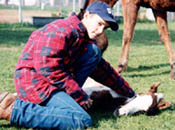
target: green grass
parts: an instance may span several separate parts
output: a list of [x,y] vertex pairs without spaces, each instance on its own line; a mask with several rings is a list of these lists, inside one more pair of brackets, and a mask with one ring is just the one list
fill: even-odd
[[[133,38],[130,50],[129,65],[128,70],[122,74],[124,78],[128,81],[133,89],[137,92],[146,92],[153,83],[160,81],[161,85],[158,91],[164,93],[165,100],[175,102],[175,81],[171,80],[169,76],[170,71],[170,67],[168,57],[165,50],[164,45],[160,42],[157,30],[157,25],[154,23],[139,23],[136,25],[134,38]],[[109,115],[105,115],[101,118],[95,116],[96,121],[95,123],[97,128],[91,128],[93,129],[104,130],[108,129],[113,130],[117,129],[124,130],[171,130],[175,129],[174,124],[175,123],[174,118],[174,113],[175,109],[173,105],[169,110],[163,111],[158,115],[149,117],[145,115],[129,116],[125,117],[115,118]],[[123,33],[122,29],[123,27],[121,24],[120,27],[121,29],[117,32],[108,31],[109,40],[110,44],[109,47],[103,56],[112,64],[112,66],[116,67],[121,51],[122,33]],[[170,30],[172,39],[174,41],[174,33],[173,30]],[[169,26],[173,28],[174,23],[170,23]],[[175,52],[174,46],[174,42],[173,43],[173,49]]]
[[28,38],[28,37],[35,28],[36,30],[36,28],[29,24],[10,24],[2,23],[4,24],[0,24],[0,45],[11,46],[11,47],[18,46],[22,44],[25,44],[27,42]]
[[[160,42],[157,30],[157,24],[150,22],[148,23],[137,23],[135,30],[135,34],[131,44],[129,62],[128,70],[122,74],[124,78],[128,81],[133,89],[137,92],[146,92],[153,83],[160,81],[161,85],[159,88],[159,92],[164,93],[165,100],[175,102],[175,81],[171,80],[169,75],[170,71],[170,67],[168,57],[165,50],[164,45]],[[13,75],[16,63],[25,43],[27,42],[28,37],[36,28],[30,25],[24,24],[25,25],[13,24],[0,24],[0,75],[0,90],[3,91],[15,92],[13,81]],[[143,114],[139,115],[123,117],[113,117],[111,112],[99,111],[91,114],[93,119],[93,127],[87,130],[118,130],[116,129],[125,130],[175,130],[175,107],[171,106],[168,110],[162,111],[156,116],[147,116]],[[121,51],[121,46],[123,29],[123,25],[120,23],[120,28],[118,32],[113,32],[109,30],[107,32],[109,39],[109,46],[107,50],[104,54],[104,58],[110,62],[113,67],[116,67]],[[17,128],[9,125],[9,123],[5,121],[0,121],[0,130],[10,130],[25,129],[23,128]],[[175,52],[174,46],[175,34],[173,31],[175,23],[169,23],[170,33],[171,31],[172,44]]]

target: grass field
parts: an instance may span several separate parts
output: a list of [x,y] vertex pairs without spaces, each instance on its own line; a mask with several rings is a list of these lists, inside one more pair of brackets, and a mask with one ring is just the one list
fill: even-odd
[[[157,31],[157,27],[155,23],[137,23],[135,31],[135,35],[132,41],[130,52],[129,63],[128,70],[122,74],[125,79],[129,82],[131,86],[137,93],[142,92],[146,92],[153,83],[160,81],[161,85],[159,88],[159,92],[164,93],[165,100],[175,102],[175,81],[171,80],[169,75],[170,71],[170,67],[168,57],[166,53],[165,49],[163,45],[160,41]],[[26,24],[22,25],[16,24],[0,24],[0,87],[0,91],[4,91],[15,92],[13,81],[13,75],[18,58],[24,46],[27,41],[28,37],[36,27]],[[116,129],[125,130],[175,130],[175,107],[172,105],[169,109],[160,112],[158,115],[154,116],[139,115],[122,117],[113,117],[112,112],[106,111],[99,111],[91,114],[93,119],[93,127],[87,130],[118,130]],[[117,66],[117,62],[120,56],[121,50],[121,46],[123,29],[123,25],[121,23],[120,28],[118,32],[113,32],[109,30],[107,32],[109,39],[110,44],[107,50],[104,54],[104,58],[108,60],[112,64],[113,68]],[[25,128],[17,128],[9,125],[9,123],[5,121],[0,121],[0,130],[15,130],[20,129],[25,130]],[[175,35],[174,31],[175,23],[169,23],[170,30],[173,43],[173,48],[175,52],[174,45]]]

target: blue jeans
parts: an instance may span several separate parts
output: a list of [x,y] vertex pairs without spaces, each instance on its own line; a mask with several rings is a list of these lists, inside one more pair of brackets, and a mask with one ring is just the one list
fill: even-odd
[[[10,120],[11,124],[18,126],[22,126],[28,128],[50,129],[70,130],[75,129],[84,129],[91,126],[92,125],[92,121],[90,115],[71,97],[63,91],[54,91],[49,98],[44,102],[38,105],[39,104],[34,104],[30,102],[24,102],[24,101],[17,98],[14,104],[14,107],[11,114],[11,118]],[[93,44],[89,44],[87,45],[88,51],[85,55],[81,57],[79,62],[77,64],[78,68],[75,74],[76,78],[75,80],[77,81],[80,86],[81,87],[87,78],[95,68],[96,66],[99,62],[101,58],[101,52],[99,48],[95,45]]]

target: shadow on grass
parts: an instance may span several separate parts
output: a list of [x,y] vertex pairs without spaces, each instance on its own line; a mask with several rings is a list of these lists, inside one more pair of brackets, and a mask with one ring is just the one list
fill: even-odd
[[[100,126],[100,122],[104,120],[106,121],[110,120],[110,122],[116,122],[117,119],[121,117],[117,117],[113,116],[113,110],[106,110],[108,111],[104,110],[100,110],[96,112],[91,112],[90,114],[92,118],[93,122],[93,126],[91,127],[96,128],[98,128]],[[173,103],[171,106],[167,108],[156,112],[151,115],[147,115],[147,114],[142,112],[131,115],[127,115],[130,116],[136,116],[143,115],[151,117],[160,115],[165,112],[174,112],[175,110],[175,106]]]
[[30,35],[36,28],[31,25],[23,24],[9,24],[3,23],[5,24],[0,24],[0,45],[12,46],[10,45],[18,46],[22,44],[20,43],[26,43]]
[[[113,111],[115,111],[111,109],[105,110],[104,109],[100,110],[98,108],[98,110],[94,112],[92,112],[88,113],[91,115],[93,122],[92,128],[98,128],[100,126],[100,122],[102,121],[106,121],[110,120],[110,122],[116,122],[117,118],[121,118],[119,117],[117,117],[113,116]],[[175,110],[175,106],[173,103],[170,107],[159,111],[156,113],[154,114],[156,115],[146,115],[152,117],[155,116],[160,115],[165,112],[174,112]],[[0,128],[4,128],[7,129],[11,128],[20,129],[26,129],[22,127],[18,127],[8,124],[2,124],[1,126],[0,124]],[[145,113],[138,113],[131,115],[127,115],[130,116],[134,116],[145,115],[147,114]]]
[[[110,120],[110,122],[116,122],[117,118],[121,118],[119,117],[117,117],[113,116],[113,110],[106,110],[108,111],[104,110],[100,110],[97,112],[90,113],[91,117],[92,115],[93,123],[93,128],[98,128],[100,124],[100,121],[105,120],[105,121]],[[175,110],[175,105],[173,102],[170,106],[170,107],[164,109],[156,112],[151,115],[147,115],[146,113],[140,112],[142,113],[138,113],[131,115],[127,115],[130,116],[137,116],[142,115],[149,116],[151,117],[160,115],[165,112],[174,112]]]
[[13,31],[8,30],[1,32],[0,33],[1,44],[3,44],[8,46],[13,45],[17,45],[17,46],[22,44],[20,43],[24,43],[26,42],[28,38],[31,33],[31,31],[19,31],[21,32],[17,31]]
[[[90,112],[90,114],[92,118],[93,122],[93,126],[91,127],[96,128],[98,128],[100,123],[100,121],[105,120],[116,121],[116,117],[114,117],[112,112],[114,111],[112,110],[106,110],[108,111],[103,110],[99,110],[95,112]],[[24,130],[22,129],[26,130],[25,129],[24,127],[18,127],[13,125],[12,126],[9,122],[8,125],[6,121],[4,124],[0,124],[0,128],[9,129],[17,129]],[[40,129],[35,129],[38,130]]]
[[[0,24],[0,44],[4,44],[6,45],[10,44],[15,45],[19,45],[21,42],[26,43],[30,34],[35,30],[39,28],[31,25],[25,24],[19,25],[21,24]],[[142,45],[146,46],[155,45],[159,45],[161,44],[157,29],[153,30],[140,29],[136,29],[135,32],[135,34],[133,38],[131,46],[134,45]],[[119,46],[120,46],[121,48],[122,44],[121,40],[122,42],[123,29],[121,29],[116,32],[110,31],[112,30],[107,30],[107,34],[109,39],[110,39],[110,45]],[[172,34],[171,36],[174,36],[174,32],[171,31],[170,34]],[[172,37],[173,40],[174,37]]]
[[147,77],[160,75],[169,74],[170,72],[171,71],[166,71],[161,73],[147,74],[137,74],[127,75],[124,77],[132,77],[130,78],[137,77]]
[[106,120],[104,121],[110,120],[110,123],[112,121],[116,121],[116,118],[118,118],[113,116],[113,111],[115,110],[99,110],[97,111],[88,113],[91,115],[93,123],[93,127],[92,125],[93,128],[98,128],[100,124],[101,121]]
[[0,128],[5,128],[14,127],[12,125],[8,124],[0,124]]
[[0,124],[0,128],[3,129],[3,128],[8,130],[9,129],[13,129],[20,130],[18,129],[22,130],[25,130],[27,128],[14,126],[9,123],[10,124]]
[[[143,66],[141,65],[137,68],[132,67],[128,67],[127,71],[128,73],[133,72],[139,72],[151,70],[157,69],[161,69],[159,68],[170,66],[170,64],[166,63],[167,64],[162,64],[147,66]],[[128,77],[126,76],[131,77],[144,77],[155,76],[160,75],[169,74],[171,70],[167,71],[166,71],[159,73],[153,74],[155,73],[149,74],[130,74],[132,75],[129,74],[125,76]]]
[[[158,46],[162,45],[163,47],[162,41],[161,43],[160,38],[158,34],[158,30],[157,29],[153,30],[146,29],[142,29],[138,30],[138,29],[134,31],[134,35],[132,40],[131,43],[131,47],[132,45],[137,46],[150,46],[154,45],[155,46],[160,45]],[[122,31],[121,29],[116,32],[110,31],[112,30],[107,30],[107,35],[109,40],[110,38],[110,42],[109,45],[120,46],[122,46],[123,29]],[[175,37],[174,38],[175,33],[174,31],[170,31],[172,41],[174,41]],[[120,41],[122,42],[119,42]]]

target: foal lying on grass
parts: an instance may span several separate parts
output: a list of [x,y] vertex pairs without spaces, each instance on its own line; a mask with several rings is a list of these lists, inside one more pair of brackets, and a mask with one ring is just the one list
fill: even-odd
[[169,102],[163,101],[163,94],[161,93],[157,93],[157,89],[160,84],[159,82],[154,84],[151,86],[149,91],[145,93],[139,94],[133,99],[128,99],[125,97],[121,96],[111,89],[98,83],[93,80],[89,78],[88,78],[83,87],[83,89],[89,96],[93,101],[92,110],[100,108],[101,109],[107,109],[111,108],[115,109],[114,113],[112,113],[116,116],[130,115],[138,113],[145,113],[148,115],[153,115],[157,114],[160,110],[170,107],[171,103]]

